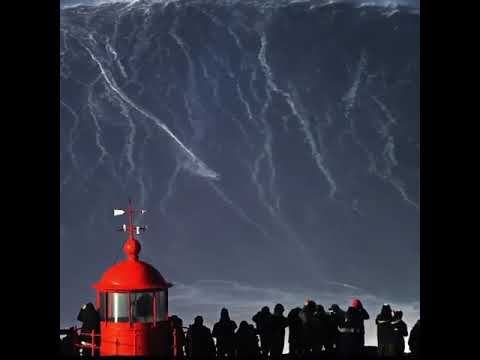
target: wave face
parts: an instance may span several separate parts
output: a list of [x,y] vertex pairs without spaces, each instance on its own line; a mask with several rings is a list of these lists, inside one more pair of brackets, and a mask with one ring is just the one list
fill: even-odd
[[190,283],[202,279],[236,281],[270,288],[317,287],[324,280],[353,284],[374,294],[402,301],[419,300],[419,15],[407,7],[356,6],[344,3],[308,2],[281,2],[271,7],[269,2],[182,1],[136,2],[65,8],[61,10],[60,49],[60,90],[61,296],[62,318],[74,318],[81,303],[93,299],[90,287],[113,262],[122,258],[121,247],[125,238],[114,231],[120,220],[111,216],[111,208],[124,206],[130,194],[137,205],[150,211],[140,221],[149,225],[149,232],[141,239],[143,259],[158,268],[170,282]]

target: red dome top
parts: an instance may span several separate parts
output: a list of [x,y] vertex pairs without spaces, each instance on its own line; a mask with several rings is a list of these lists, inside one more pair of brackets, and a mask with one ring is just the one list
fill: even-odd
[[106,271],[100,281],[96,284],[92,286],[101,291],[132,291],[155,290],[163,290],[168,288],[172,285],[167,283],[160,273],[152,266],[142,261],[138,261],[138,256],[141,246],[135,238],[129,238],[124,245],[124,251],[127,255],[127,259],[116,264]]

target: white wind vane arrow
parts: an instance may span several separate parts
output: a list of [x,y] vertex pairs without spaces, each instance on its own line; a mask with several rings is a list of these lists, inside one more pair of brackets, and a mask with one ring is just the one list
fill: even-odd
[[114,216],[120,216],[125,214],[125,210],[118,209],[114,209],[113,212]]

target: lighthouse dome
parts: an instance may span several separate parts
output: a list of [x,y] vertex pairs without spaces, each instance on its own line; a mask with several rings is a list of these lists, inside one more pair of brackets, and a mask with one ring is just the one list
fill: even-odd
[[133,291],[156,290],[163,290],[168,288],[172,285],[167,283],[161,274],[151,265],[138,259],[138,254],[141,249],[140,243],[134,237],[130,237],[126,242],[123,248],[128,258],[114,265],[106,271],[100,281],[92,287],[100,291]]
[[149,264],[139,260],[126,259],[116,264],[106,271],[99,282],[93,286],[100,291],[134,291],[157,290],[163,290],[168,288],[171,286],[155,268]]

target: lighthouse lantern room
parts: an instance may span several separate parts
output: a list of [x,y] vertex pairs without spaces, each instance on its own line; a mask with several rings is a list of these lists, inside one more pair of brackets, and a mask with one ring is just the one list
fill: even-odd
[[114,216],[128,214],[128,225],[123,225],[119,230],[129,233],[123,248],[126,259],[117,263],[107,270],[99,282],[93,285],[96,290],[96,306],[100,316],[101,327],[100,355],[149,356],[149,355],[168,356],[170,348],[169,343],[168,308],[168,290],[171,286],[154,267],[140,260],[138,256],[142,246],[134,236],[146,231],[146,227],[136,226],[133,222],[135,213],[145,214],[145,210],[135,210],[130,202],[127,210],[114,209]]

